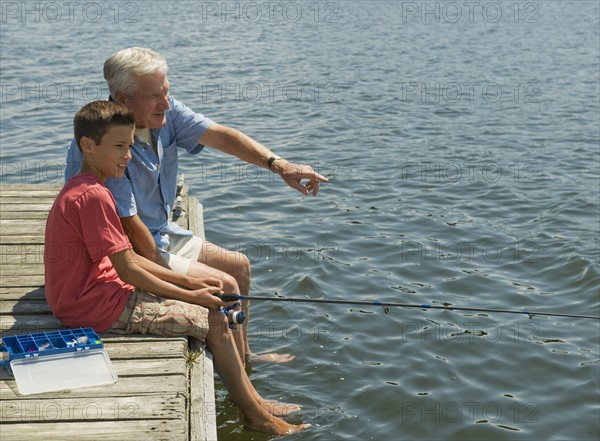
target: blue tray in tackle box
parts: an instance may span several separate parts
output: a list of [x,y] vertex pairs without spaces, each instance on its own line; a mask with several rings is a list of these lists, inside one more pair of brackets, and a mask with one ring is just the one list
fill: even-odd
[[116,383],[117,377],[102,341],[92,328],[76,328],[47,332],[3,337],[0,351],[8,352],[8,360],[0,361],[0,365],[4,365],[15,378],[20,395],[25,395],[109,384]]

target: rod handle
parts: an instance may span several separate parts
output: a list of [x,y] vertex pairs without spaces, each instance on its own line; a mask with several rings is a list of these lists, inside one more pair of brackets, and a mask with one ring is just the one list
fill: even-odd
[[230,293],[224,293],[217,296],[221,298],[221,300],[228,302],[240,300],[243,297],[236,294]]

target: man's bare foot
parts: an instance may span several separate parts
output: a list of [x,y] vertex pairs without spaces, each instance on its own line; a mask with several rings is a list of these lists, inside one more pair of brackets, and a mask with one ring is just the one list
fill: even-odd
[[265,353],[261,354],[249,353],[247,359],[250,363],[259,362],[284,363],[292,361],[295,357],[294,355],[288,354]]
[[264,400],[261,404],[264,409],[268,412],[273,415],[280,416],[285,416],[299,411],[303,408],[300,405],[291,403],[285,403],[272,400]]

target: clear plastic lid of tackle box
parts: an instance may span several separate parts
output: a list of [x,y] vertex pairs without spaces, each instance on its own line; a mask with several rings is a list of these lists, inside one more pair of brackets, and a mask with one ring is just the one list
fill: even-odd
[[117,377],[102,341],[92,328],[79,328],[72,329],[4,337],[0,349],[8,353],[8,361],[1,362],[13,373],[20,394],[25,395],[109,384],[117,382]]

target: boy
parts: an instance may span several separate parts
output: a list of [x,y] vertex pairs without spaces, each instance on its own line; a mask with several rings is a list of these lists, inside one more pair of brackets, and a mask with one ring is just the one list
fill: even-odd
[[96,101],[85,105],[74,117],[74,133],[84,160],[79,173],[67,182],[58,196],[49,214],[46,226],[44,259],[45,269],[46,297],[52,311],[66,326],[89,326],[99,332],[132,333],[149,333],[166,336],[185,335],[205,340],[213,355],[215,368],[225,384],[233,401],[240,407],[243,422],[248,429],[280,435],[299,431],[308,425],[291,425],[272,415],[289,413],[300,407],[264,400],[253,387],[243,367],[225,316],[219,309],[228,304],[215,295],[222,292],[221,281],[212,278],[199,279],[175,273],[134,253],[121,225],[111,193],[104,185],[107,178],[122,179],[131,156],[130,148],[134,141],[134,116],[124,107],[110,101]]

